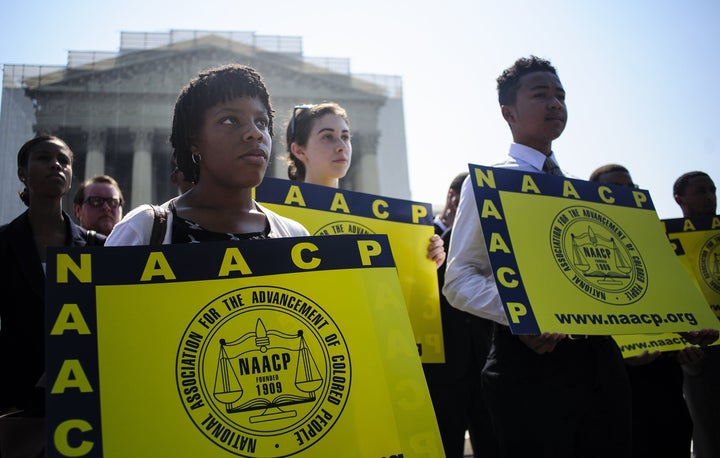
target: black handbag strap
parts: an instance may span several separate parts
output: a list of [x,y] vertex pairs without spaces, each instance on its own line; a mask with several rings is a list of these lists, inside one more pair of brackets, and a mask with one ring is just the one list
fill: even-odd
[[167,220],[168,210],[161,206],[156,205],[152,205],[154,213],[154,219],[151,234],[149,245],[158,245],[162,244],[165,234],[167,230]]

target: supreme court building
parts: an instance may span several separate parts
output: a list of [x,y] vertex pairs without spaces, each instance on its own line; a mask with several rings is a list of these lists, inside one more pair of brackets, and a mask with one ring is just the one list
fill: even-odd
[[118,181],[126,198],[125,213],[141,203],[162,203],[178,193],[168,178],[171,171],[171,149],[168,141],[176,97],[182,87],[202,69],[228,63],[249,65],[261,72],[270,93],[275,116],[272,156],[267,176],[287,178],[284,132],[294,105],[335,101],[347,110],[353,134],[353,163],[347,176],[341,182],[342,188],[410,200],[401,79],[396,76],[351,74],[348,58],[315,58],[304,56],[301,37],[261,36],[251,32],[229,32],[174,30],[161,33],[122,32],[119,51],[69,52],[67,66],[57,66],[5,64],[3,68],[3,88],[0,112],[0,224],[6,224],[25,209],[17,194],[22,188],[17,176],[17,151],[24,142],[39,133],[50,133],[63,138],[75,153],[73,187],[64,200],[63,208],[72,215],[72,198],[79,182],[98,174],[109,174]]

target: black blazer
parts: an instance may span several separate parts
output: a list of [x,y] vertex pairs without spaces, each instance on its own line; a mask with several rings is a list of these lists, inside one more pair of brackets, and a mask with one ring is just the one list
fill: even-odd
[[[8,224],[0,227],[0,412],[12,406],[22,409],[32,408],[37,401],[42,402],[43,391],[33,389],[44,371],[44,342],[45,276],[42,264],[38,255],[27,211]],[[94,243],[98,245],[104,244],[105,236],[97,234],[93,237],[88,235],[87,231],[73,222],[67,214],[63,212],[67,237],[64,245],[82,247]]]

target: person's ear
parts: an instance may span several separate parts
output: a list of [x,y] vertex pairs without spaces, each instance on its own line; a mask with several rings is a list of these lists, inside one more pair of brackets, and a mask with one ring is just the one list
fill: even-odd
[[685,199],[682,196],[675,194],[674,197],[675,202],[682,208],[684,208],[685,203]]
[[291,142],[291,148],[290,148],[293,155],[297,159],[304,163],[307,161],[307,156],[305,153],[304,148],[294,141],[292,144]]
[[79,222],[80,221],[82,223],[80,216],[80,213],[81,205],[77,204],[78,203],[73,203],[73,210],[75,215]]
[[18,167],[17,172],[18,179],[24,184],[26,185],[26,180],[27,180],[25,171],[23,167]]
[[511,124],[515,122],[515,118],[514,107],[510,105],[502,105],[501,108],[501,112],[504,119],[509,123],[507,124]]

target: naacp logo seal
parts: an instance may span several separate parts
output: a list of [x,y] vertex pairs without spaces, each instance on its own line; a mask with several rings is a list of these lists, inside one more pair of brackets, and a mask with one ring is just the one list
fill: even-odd
[[200,310],[186,329],[178,349],[176,364],[177,388],[184,407],[191,420],[206,438],[222,449],[243,457],[273,457],[289,456],[311,447],[333,428],[343,411],[349,395],[351,382],[351,367],[348,349],[340,329],[321,306],[299,293],[274,286],[255,286],[231,291],[211,301]]
[[354,235],[372,234],[376,233],[366,226],[353,221],[345,220],[340,220],[325,225],[318,229],[313,235],[348,235],[346,234]]
[[563,210],[553,220],[550,236],[552,252],[558,266],[569,281],[580,290],[594,298],[613,305],[626,305],[636,302],[646,293],[648,281],[644,262],[634,243],[618,224],[605,214],[589,207],[573,206]]
[[698,256],[699,270],[702,277],[706,284],[715,292],[720,293],[720,233],[712,237],[705,242],[700,251]]

